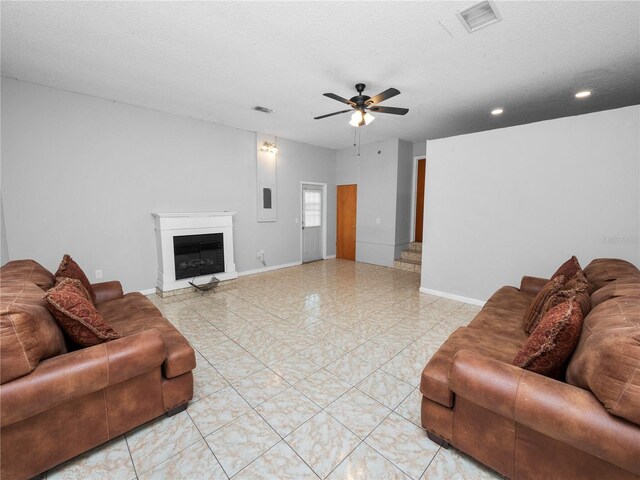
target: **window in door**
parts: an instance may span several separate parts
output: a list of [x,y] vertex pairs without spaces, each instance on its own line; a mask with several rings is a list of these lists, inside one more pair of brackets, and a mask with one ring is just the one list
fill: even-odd
[[304,190],[304,209],[303,213],[304,217],[303,219],[305,228],[316,227],[321,226],[321,192],[316,190]]

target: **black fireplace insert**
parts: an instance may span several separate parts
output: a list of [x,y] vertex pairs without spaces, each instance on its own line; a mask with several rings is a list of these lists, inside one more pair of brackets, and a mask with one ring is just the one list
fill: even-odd
[[224,260],[223,233],[210,234],[179,236],[173,236],[176,280],[221,272],[225,270]]

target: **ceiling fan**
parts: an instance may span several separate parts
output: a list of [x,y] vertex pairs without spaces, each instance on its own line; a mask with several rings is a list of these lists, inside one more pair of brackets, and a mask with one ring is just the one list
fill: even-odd
[[376,118],[369,112],[384,113],[398,115],[405,115],[409,110],[405,108],[378,106],[379,103],[400,94],[400,91],[394,88],[390,88],[372,97],[362,94],[367,85],[359,83],[354,86],[359,94],[349,99],[347,99],[332,93],[324,93],[323,95],[327,97],[349,105],[350,109],[340,111],[316,117],[313,119],[321,119],[355,110],[352,115],[349,124],[355,127],[359,127],[370,123]]

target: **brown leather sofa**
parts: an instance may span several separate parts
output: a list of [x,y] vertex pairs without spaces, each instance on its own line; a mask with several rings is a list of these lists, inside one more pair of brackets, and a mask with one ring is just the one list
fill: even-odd
[[[431,439],[445,447],[452,446],[508,478],[517,479],[640,479],[640,272],[634,265],[619,259],[597,259],[583,270],[590,284],[592,309],[585,319],[580,341],[568,364],[567,377],[574,384],[545,377],[512,365],[514,357],[527,338],[522,321],[525,310],[546,280],[524,276],[520,288],[503,287],[494,294],[470,324],[453,332],[424,368],[420,388],[422,395],[421,420]],[[571,373],[585,368],[589,364],[592,390],[587,386],[578,387]],[[632,333],[625,338],[624,350],[614,341],[604,350],[596,345],[620,333],[621,329]],[[612,393],[616,395],[612,402],[601,403],[601,399]]]
[[0,269],[0,421],[1,479],[16,479],[32,477],[163,414],[172,415],[185,409],[193,394],[192,370],[196,367],[194,351],[186,340],[147,298],[139,293],[123,294],[121,284],[115,281],[94,284],[97,310],[123,338],[74,351],[45,306],[44,291],[54,285],[54,275],[33,260],[19,260],[8,263]]

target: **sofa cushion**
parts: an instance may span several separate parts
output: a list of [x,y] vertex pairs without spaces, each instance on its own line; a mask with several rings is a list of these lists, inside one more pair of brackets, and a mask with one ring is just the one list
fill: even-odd
[[47,306],[54,316],[57,322],[73,342],[84,347],[91,346],[121,337],[103,318],[95,308],[82,284],[78,279],[64,278],[45,294]]
[[65,353],[66,349],[63,334],[47,309],[42,290],[36,284],[26,280],[18,280],[8,281],[3,278],[0,287],[0,380],[2,384],[28,374],[35,369],[40,361],[52,357]]
[[469,328],[474,328],[489,332],[496,335],[505,336],[523,343],[527,341],[527,336],[523,330],[521,320],[524,313],[524,308],[519,308],[515,307],[512,309],[498,308],[489,306],[485,306],[468,325]]
[[475,328],[461,327],[454,331],[432,357],[422,372],[420,390],[424,396],[447,407],[453,407],[453,393],[449,388],[449,372],[452,360],[456,353],[461,350],[470,350],[490,358],[505,362],[510,363],[522,345],[521,341],[498,335],[491,332],[480,331]]
[[640,270],[634,265],[624,260],[618,259],[603,258],[594,260],[584,268],[584,273],[590,285],[591,292],[593,293],[607,284],[622,277],[632,277],[640,280]]
[[640,424],[640,298],[625,296],[611,299],[597,305],[585,320],[582,336],[567,369],[567,383],[590,390],[611,414],[622,417],[636,424]]
[[65,254],[55,274],[56,279],[61,278],[72,278],[80,281],[86,290],[90,294],[92,303],[95,303],[96,298],[92,287],[88,279],[83,271],[77,263],[67,254]]
[[544,307],[548,300],[561,289],[564,284],[565,278],[562,274],[561,276],[554,277],[538,292],[526,310],[523,317],[523,327],[526,334],[529,335],[533,332],[544,314]]
[[631,276],[629,277],[622,277],[606,284],[591,295],[591,302],[593,307],[594,307],[610,299],[625,296],[640,297],[640,279]]
[[553,278],[561,275],[565,277],[565,281],[569,281],[577,272],[581,270],[581,267],[576,257],[572,256],[571,258],[564,262],[550,278]]
[[534,294],[523,292],[517,288],[510,286],[504,286],[498,290],[489,298],[485,304],[485,307],[492,307],[509,310],[517,310],[523,313],[531,303],[535,296]]
[[163,365],[163,371],[166,378],[172,378],[193,370],[196,366],[194,350],[185,338],[161,313],[150,300],[140,293],[135,292],[126,294],[122,298],[109,301],[100,304],[96,307],[104,317],[117,331],[126,336],[134,334],[152,328],[159,330],[164,337],[167,350],[167,358]]
[[30,259],[18,260],[10,261],[0,268],[0,277],[2,282],[14,280],[22,280],[33,283],[44,290],[51,288],[55,283],[54,275],[35,261]]
[[583,321],[582,309],[576,300],[572,298],[551,308],[544,316],[521,349],[513,360],[513,364],[522,368],[547,376],[560,379],[563,373],[563,366],[575,349],[579,339]]

